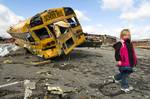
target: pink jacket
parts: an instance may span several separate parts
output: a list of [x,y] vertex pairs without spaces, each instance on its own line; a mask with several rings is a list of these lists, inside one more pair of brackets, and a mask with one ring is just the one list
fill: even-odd
[[136,65],[137,64],[137,60],[135,52],[133,46],[131,42],[121,41],[123,42],[118,42],[112,46],[115,48],[115,57],[116,61],[121,61],[121,64],[118,66],[131,66],[132,67]]

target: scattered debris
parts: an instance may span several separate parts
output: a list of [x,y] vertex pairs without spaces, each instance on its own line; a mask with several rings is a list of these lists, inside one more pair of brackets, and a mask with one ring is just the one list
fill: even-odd
[[59,64],[54,64],[53,68],[59,68],[61,70],[69,70],[75,68],[75,66],[69,63],[63,62],[65,63]]
[[8,60],[4,60],[3,63],[6,64],[12,64],[14,62],[12,60],[6,59]]
[[14,77],[5,77],[4,79],[8,82],[9,82],[15,79]]
[[31,95],[32,97],[32,90],[35,89],[35,84],[37,83],[33,82],[29,81],[31,80],[25,80],[24,82],[25,92],[24,99],[28,99]]
[[50,76],[51,75],[51,71],[45,70],[41,70],[43,71],[39,71],[36,73],[42,75],[46,76]]
[[39,65],[43,65],[47,64],[51,62],[51,60],[46,60],[44,61],[34,61],[30,62],[31,65],[35,65],[35,66]]
[[[51,95],[57,95],[61,98],[58,99],[80,99],[79,96],[78,91],[74,88],[63,86],[57,86],[46,84],[48,93],[49,95],[53,94]],[[56,99],[55,97],[54,99]]]
[[14,44],[10,43],[11,44],[0,44],[0,57],[3,57],[9,54],[10,52],[15,51],[19,49],[19,47]]
[[[16,84],[9,85],[0,89],[0,99],[23,99],[25,94],[24,79],[28,79],[32,82],[36,82],[35,88],[30,88],[26,90],[28,99],[44,99],[43,97],[47,97],[46,99],[102,99],[100,98],[109,99],[120,99],[120,97],[126,98],[126,96],[130,98],[127,99],[149,99],[150,95],[149,77],[150,71],[149,72],[150,66],[149,67],[150,62],[149,51],[144,49],[136,49],[138,56],[138,64],[136,68],[138,72],[136,72],[131,75],[131,79],[129,83],[136,89],[131,93],[127,95],[121,92],[120,89],[120,84],[110,83],[109,76],[115,74],[116,70],[115,64],[112,58],[114,54],[111,48],[102,48],[98,49],[90,48],[92,49],[84,48],[76,48],[71,54],[71,60],[67,60],[60,57],[53,60],[49,63],[44,65],[35,66],[30,62],[36,62],[43,61],[37,57],[30,54],[23,54],[25,50],[21,50],[17,56],[5,57],[0,57],[1,65],[2,69],[0,72],[0,83],[5,84],[12,83],[18,81],[22,81],[22,84]],[[5,63],[7,64],[2,63],[6,60],[10,60]],[[79,98],[73,98],[77,96]],[[49,90],[47,89],[49,85]],[[16,52],[17,54],[19,50]],[[45,83],[47,86],[46,88]],[[32,87],[35,85],[31,86]]]
[[72,92],[78,91],[76,90],[75,89],[71,87],[61,86],[56,86],[48,84],[46,84],[47,88],[48,91],[54,94],[62,94]]
[[114,44],[117,40],[117,38],[113,36],[107,35],[103,35],[91,34],[85,33],[86,41],[87,42],[85,42],[79,46],[82,47],[90,47],[99,48],[105,45],[106,46],[110,46]]
[[12,83],[1,85],[0,84],[0,88],[8,87],[14,85],[21,83],[22,82],[14,82]]

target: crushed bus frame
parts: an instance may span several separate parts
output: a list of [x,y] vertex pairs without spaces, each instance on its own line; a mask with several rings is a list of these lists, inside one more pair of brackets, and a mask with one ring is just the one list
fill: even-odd
[[68,7],[64,7],[62,8],[58,8],[45,10],[44,12],[39,13],[32,17],[27,19],[26,20],[15,25],[9,28],[9,30],[7,31],[14,39],[15,37],[15,43],[20,46],[26,48],[33,54],[45,58],[45,59],[54,57],[59,56],[64,53],[65,54],[67,55],[70,52],[77,46],[84,42],[85,40],[85,36],[84,36],[82,28],[77,18],[75,13],[72,8]]

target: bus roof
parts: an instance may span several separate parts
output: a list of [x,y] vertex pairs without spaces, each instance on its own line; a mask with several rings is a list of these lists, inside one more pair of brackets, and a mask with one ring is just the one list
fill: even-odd
[[21,22],[20,22],[17,24],[9,28],[10,29],[6,32],[11,33],[25,33],[29,32],[29,28],[31,28],[35,26],[41,25],[45,22],[50,21],[54,19],[62,16],[66,16],[72,14],[74,14],[74,12],[72,8],[68,7],[63,7],[61,8],[57,8],[49,9],[37,14],[32,17],[25,20]]
[[7,32],[10,33],[25,33],[29,32],[28,26],[29,26],[30,19],[25,19],[27,20],[22,21],[17,24],[10,27]]

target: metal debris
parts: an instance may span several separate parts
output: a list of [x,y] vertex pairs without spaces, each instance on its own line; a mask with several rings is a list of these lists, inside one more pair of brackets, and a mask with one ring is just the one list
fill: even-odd
[[15,51],[19,49],[19,47],[14,44],[10,43],[11,44],[0,44],[0,57],[3,57],[9,54],[10,52]]
[[12,83],[1,85],[0,84],[0,88],[2,88],[14,85],[21,83],[22,82],[14,82]]
[[41,65],[47,64],[51,62],[50,60],[46,60],[44,61],[34,61],[30,62],[30,65],[36,65],[34,66]]

